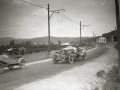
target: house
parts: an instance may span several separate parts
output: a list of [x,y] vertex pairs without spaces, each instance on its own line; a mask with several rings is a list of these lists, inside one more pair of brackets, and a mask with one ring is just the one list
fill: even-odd
[[98,39],[98,43],[101,44],[105,44],[106,42],[106,38],[105,37],[101,37]]

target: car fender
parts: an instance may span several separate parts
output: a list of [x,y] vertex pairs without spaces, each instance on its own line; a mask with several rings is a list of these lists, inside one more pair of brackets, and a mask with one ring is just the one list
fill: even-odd
[[55,52],[54,51],[53,56],[55,55],[59,56],[61,54],[59,52]]

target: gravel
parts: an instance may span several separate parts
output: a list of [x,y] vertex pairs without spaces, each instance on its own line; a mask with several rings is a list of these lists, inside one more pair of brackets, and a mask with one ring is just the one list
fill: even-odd
[[105,82],[105,80],[101,78],[97,78],[96,75],[96,73],[102,70],[106,70],[104,71],[106,72],[111,69],[112,65],[113,67],[114,62],[117,58],[117,50],[110,46],[108,46],[109,50],[104,54],[98,58],[81,66],[76,67],[70,70],[65,71],[57,75],[53,76],[52,77],[40,80],[38,80],[34,82],[21,86],[13,90],[91,90],[99,88],[99,90],[103,87],[102,86]]

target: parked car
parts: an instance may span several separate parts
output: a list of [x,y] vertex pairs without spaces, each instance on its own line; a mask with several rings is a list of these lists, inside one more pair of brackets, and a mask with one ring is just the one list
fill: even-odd
[[79,59],[79,57],[83,57],[84,60],[88,58],[87,57],[86,48],[82,47],[77,47],[69,46],[65,48],[63,48],[57,52],[54,53],[52,58],[54,63],[55,63],[55,64],[59,62],[57,61],[66,60],[70,63],[70,64],[74,62],[74,60]]
[[23,58],[19,55],[14,55],[2,54],[4,55],[0,55],[0,74],[4,72],[4,68],[7,67],[10,69],[14,69],[12,68],[17,65],[18,66],[20,67],[18,68],[25,68],[25,62],[24,58]]

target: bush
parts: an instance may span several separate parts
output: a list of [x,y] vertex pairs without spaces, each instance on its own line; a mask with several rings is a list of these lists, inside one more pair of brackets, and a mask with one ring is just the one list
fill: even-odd
[[103,85],[103,90],[120,90],[120,85],[118,73],[118,67],[117,66],[113,66],[113,67],[107,75],[106,82],[104,86]]

